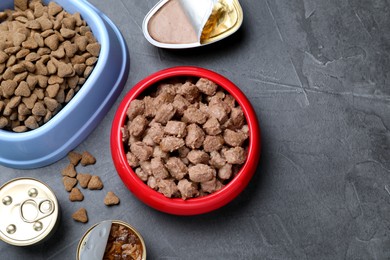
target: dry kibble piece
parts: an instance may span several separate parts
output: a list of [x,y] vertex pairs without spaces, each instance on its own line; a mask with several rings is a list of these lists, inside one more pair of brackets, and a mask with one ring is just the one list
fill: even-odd
[[77,178],[78,181],[81,187],[85,189],[86,188],[88,187],[88,183],[89,183],[92,177],[92,175],[88,173],[82,174],[84,173],[78,173],[76,178]]
[[58,34],[53,34],[51,35],[46,38],[45,38],[44,42],[47,47],[48,47],[53,51],[57,50],[59,46],[59,39],[57,35]]
[[91,154],[87,151],[85,151],[82,153],[81,164],[83,166],[91,165],[96,163],[96,158]]
[[0,52],[0,63],[5,63],[9,57],[9,55],[3,51],[1,49]]
[[14,0],[14,3],[15,7],[16,7],[23,11],[27,10],[28,6],[28,2],[30,1],[26,0]]
[[63,176],[68,176],[73,178],[76,177],[77,173],[74,165],[73,164],[69,164],[61,171],[63,172],[61,172]]
[[43,103],[39,102],[38,102],[36,103],[35,103],[32,109],[32,110],[33,115],[41,116],[45,116],[46,114],[46,109]]
[[101,47],[99,43],[95,42],[95,43],[88,44],[86,47],[86,50],[93,55],[93,56],[98,57],[100,52]]
[[48,11],[49,15],[54,16],[61,12],[64,9],[61,6],[54,2],[50,2],[48,5]]
[[104,186],[99,176],[95,175],[93,175],[90,180],[87,187],[89,188],[87,189],[94,190],[101,190],[103,187]]
[[60,61],[57,65],[57,70],[58,68],[57,74],[58,76],[63,78],[64,77],[69,77],[73,75],[74,71],[73,66],[70,64],[65,63],[61,62]]
[[72,38],[76,33],[75,31],[67,28],[61,28],[60,31],[62,37],[66,39]]
[[80,190],[76,187],[73,187],[69,195],[69,200],[73,202],[76,201],[82,201],[84,198],[84,196]]
[[72,178],[68,176],[64,176],[63,179],[63,184],[65,188],[66,191],[70,192],[71,190],[77,183],[78,182],[76,178]]
[[72,216],[73,219],[78,222],[84,223],[88,222],[88,217],[87,212],[85,208],[80,208],[80,209],[73,213]]
[[80,161],[82,157],[83,156],[79,153],[74,151],[70,151],[67,156],[68,156],[69,161],[72,165],[77,166]]
[[108,206],[117,205],[120,203],[120,199],[118,198],[114,192],[110,191],[109,191],[105,197],[104,200],[104,204]]
[[27,128],[31,129],[35,129],[39,127],[39,125],[35,117],[33,116],[29,116],[28,118],[24,120],[24,123]]

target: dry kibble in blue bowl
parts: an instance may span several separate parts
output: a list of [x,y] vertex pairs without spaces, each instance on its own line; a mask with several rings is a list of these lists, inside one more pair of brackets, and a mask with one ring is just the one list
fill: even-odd
[[35,129],[46,123],[62,109],[74,96],[80,89],[92,71],[99,57],[101,46],[97,41],[88,25],[78,12],[71,14],[64,10],[61,6],[52,1],[47,6],[40,0],[31,1],[23,0],[14,1],[14,10],[7,9],[0,13],[1,22],[0,27],[3,37],[0,37],[0,71],[3,79],[0,86],[0,129],[16,132],[24,132]]

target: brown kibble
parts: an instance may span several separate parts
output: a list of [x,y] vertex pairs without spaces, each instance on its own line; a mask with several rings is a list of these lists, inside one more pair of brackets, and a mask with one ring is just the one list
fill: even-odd
[[85,151],[82,153],[81,164],[83,166],[91,165],[96,163],[96,158],[91,154],[87,151]]
[[82,201],[84,198],[84,196],[82,192],[76,187],[73,187],[69,195],[69,200],[73,202],[76,201]]
[[29,37],[27,40],[22,43],[22,45],[24,48],[31,49],[36,49],[38,47],[38,43],[33,39],[35,38]]
[[75,167],[75,165],[74,165],[70,163],[71,164],[69,164],[63,169],[61,173],[62,173],[63,176],[68,176],[73,178],[76,177],[77,173]]
[[93,175],[90,180],[87,187],[89,188],[87,189],[94,190],[101,190],[103,187],[104,186],[99,176],[95,175]]
[[35,103],[32,109],[32,110],[33,115],[41,116],[45,116],[46,114],[46,110],[43,104],[44,103],[38,102],[36,103]]
[[78,173],[76,178],[77,178],[78,181],[81,187],[85,189],[86,188],[87,188],[90,181],[92,177],[92,175],[88,173],[82,174],[84,173]]
[[35,20],[30,20],[32,21],[28,21],[26,24],[26,27],[30,29],[36,30],[40,30],[41,28],[41,26],[39,22]]
[[[80,209],[73,213],[72,216],[73,219],[78,222],[84,223],[88,222],[88,217],[87,212],[85,208],[80,208]],[[52,1],[51,3],[53,3]]]
[[33,109],[35,103],[38,98],[36,94],[32,93],[34,94],[30,94],[32,95],[26,98],[22,98],[22,102],[25,104],[28,109]]
[[24,123],[27,128],[31,129],[35,129],[39,127],[39,123],[38,125],[36,118],[33,116],[29,116],[25,121],[24,119]]
[[18,96],[29,97],[31,95],[31,91],[27,83],[28,82],[22,81],[16,89],[14,94]]
[[63,184],[65,188],[66,191],[70,192],[71,190],[77,183],[78,182],[76,178],[72,178],[68,176],[64,176],[63,179]]
[[59,46],[59,39],[57,35],[55,34],[53,34],[51,35],[46,38],[45,38],[44,42],[47,47],[48,47],[53,51],[57,50]]
[[16,46],[20,46],[26,39],[26,35],[25,35],[21,33],[15,32],[17,33],[13,33],[12,39],[13,41],[13,45]]
[[0,50],[0,62],[1,64],[6,62],[9,57],[10,56],[6,53]]
[[52,98],[56,97],[56,95],[57,95],[60,88],[60,85],[58,84],[55,84],[47,86],[46,90],[49,97]]
[[109,191],[105,197],[104,200],[104,204],[108,206],[117,205],[120,203],[120,199],[116,196],[114,192],[110,191]]
[[57,66],[58,68],[57,75],[60,77],[69,77],[73,75],[74,73],[73,66],[71,64],[67,64],[62,62],[59,62]]
[[4,80],[6,81],[2,81],[1,84],[3,95],[6,99],[7,98],[11,97],[14,93],[15,90],[17,86],[17,83],[15,81],[11,80]]
[[14,3],[15,7],[16,7],[23,11],[27,10],[28,6],[28,0],[14,0]]
[[79,36],[81,37],[76,38],[74,42],[78,47],[79,50],[83,52],[86,51],[86,48],[88,44],[88,40],[87,37],[83,36]]
[[40,55],[34,52],[32,52],[28,54],[25,58],[25,60],[33,62],[38,60],[42,57]]
[[48,11],[49,15],[54,16],[61,12],[64,9],[61,6],[54,2],[50,2],[48,5]]
[[67,57],[72,58],[76,54],[78,50],[78,46],[76,44],[72,44],[69,42],[65,42],[64,45],[65,52]]
[[69,160],[72,165],[77,166],[80,161],[82,157],[83,156],[79,153],[74,151],[70,151],[67,156]]
[[43,16],[42,16],[39,18],[35,20],[38,21],[41,27],[41,30],[44,31],[48,30],[53,28],[53,23],[47,18]]
[[86,50],[93,55],[93,56],[98,57],[100,52],[101,47],[99,43],[91,43],[86,46]]
[[66,39],[72,38],[76,33],[75,31],[67,28],[61,28],[60,31],[62,37]]

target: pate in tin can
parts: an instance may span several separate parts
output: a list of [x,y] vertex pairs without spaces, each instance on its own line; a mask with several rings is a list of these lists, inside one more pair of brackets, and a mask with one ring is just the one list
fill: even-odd
[[27,246],[36,244],[43,241],[55,232],[59,222],[59,205],[56,197],[53,191],[44,183],[38,180],[30,178],[19,178],[8,181],[0,187],[0,213],[1,217],[0,228],[0,239],[9,244],[17,246]]
[[158,47],[164,48],[177,49],[189,48],[201,46],[216,42],[223,39],[237,31],[242,24],[243,18],[243,12],[238,0],[160,0],[150,11],[145,17],[143,24],[143,32],[146,39],[152,44]]
[[78,245],[76,256],[77,260],[101,259],[106,260],[122,259],[131,260],[146,260],[146,249],[144,241],[140,233],[133,227],[127,223],[119,220],[107,220],[96,224],[85,232]]

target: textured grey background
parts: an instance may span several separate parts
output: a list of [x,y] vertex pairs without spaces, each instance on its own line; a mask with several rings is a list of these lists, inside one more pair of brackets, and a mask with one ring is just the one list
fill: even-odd
[[[99,126],[76,150],[88,150],[97,157],[97,165],[78,170],[100,175],[105,184],[104,191],[86,192],[84,202],[71,203],[62,186],[60,170],[69,163],[66,158],[44,168],[32,170],[16,170],[0,166],[0,184],[12,178],[26,176],[34,177],[48,183],[55,191],[61,204],[63,217],[59,229],[48,243],[35,247],[19,248],[0,242],[0,259],[74,259],[78,240],[90,225],[105,219],[121,219],[133,225],[142,233],[147,244],[149,259],[390,259],[390,6],[389,0],[293,0],[289,1],[275,0],[241,1],[245,17],[242,28],[235,35],[216,44],[192,50],[171,51],[158,49],[150,45],[143,37],[141,26],[144,15],[158,0],[138,1],[108,1],[90,0],[116,23],[124,35],[129,47],[131,64],[129,79],[120,97]],[[235,200],[221,209],[209,214],[192,217],[179,217],[157,212],[138,201],[125,187],[117,175],[111,159],[109,144],[110,126],[117,106],[128,90],[139,81],[153,72],[177,65],[194,65],[208,68],[226,76],[240,87],[254,105],[262,131],[263,150],[260,164],[248,188]],[[120,207],[106,208],[101,200],[109,189],[115,191],[121,199]],[[89,211],[89,224],[75,223],[70,215],[82,205]]]

